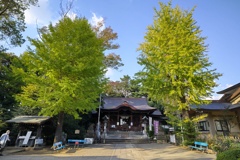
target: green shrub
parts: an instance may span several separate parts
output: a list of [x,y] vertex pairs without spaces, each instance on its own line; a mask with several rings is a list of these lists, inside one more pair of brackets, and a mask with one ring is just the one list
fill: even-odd
[[227,150],[223,152],[217,154],[217,159],[215,160],[239,160],[240,156],[240,149],[229,149],[231,150]]
[[183,127],[181,134],[183,135],[184,140],[183,145],[186,146],[194,144],[194,142],[198,134],[197,130],[196,129],[195,123],[193,121],[189,119],[185,119],[182,123]]
[[228,150],[232,148],[233,149],[240,148],[239,140],[232,137],[217,136],[213,137],[211,136],[207,136],[209,137],[199,138],[195,139],[198,141],[203,141],[208,143],[208,148],[214,150],[214,151],[220,153],[218,152],[222,152]]
[[153,139],[154,135],[154,127],[152,125],[152,130],[150,131],[148,126],[147,128],[147,133],[149,137],[149,138]]

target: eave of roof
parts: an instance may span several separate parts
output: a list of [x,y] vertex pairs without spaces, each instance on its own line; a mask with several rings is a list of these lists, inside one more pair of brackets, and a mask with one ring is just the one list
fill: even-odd
[[219,100],[219,101],[224,102],[231,102],[231,103],[235,101],[239,96],[240,98],[240,87],[236,87],[238,88],[235,88],[232,90],[225,93],[224,94]]
[[231,95],[230,100],[231,102],[235,100],[239,97],[240,97],[240,88],[239,88]]
[[232,86],[216,93],[221,94],[228,94],[233,92],[233,90],[236,90],[239,86],[240,88],[240,83],[236,84]]
[[232,104],[230,108],[228,109],[233,109],[240,108],[240,103],[236,104]]
[[52,117],[45,116],[47,117],[43,116],[18,116],[14,118],[6,121],[7,123],[11,123],[24,124],[41,124],[50,119]]
[[150,115],[155,116],[162,116],[162,114],[159,109],[156,110]]

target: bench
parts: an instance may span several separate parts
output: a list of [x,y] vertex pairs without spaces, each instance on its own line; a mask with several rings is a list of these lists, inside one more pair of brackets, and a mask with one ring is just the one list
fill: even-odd
[[68,139],[68,144],[74,143],[74,148],[79,147],[79,144],[82,144],[82,148],[83,146],[86,142],[85,140],[73,139]]
[[56,151],[64,149],[65,147],[62,143],[61,141],[59,142],[54,143],[52,147],[54,151],[55,149]]
[[194,146],[191,146],[189,147],[193,150],[194,149],[201,151],[207,151],[208,147],[208,144],[204,142],[200,142],[196,141],[194,142]]

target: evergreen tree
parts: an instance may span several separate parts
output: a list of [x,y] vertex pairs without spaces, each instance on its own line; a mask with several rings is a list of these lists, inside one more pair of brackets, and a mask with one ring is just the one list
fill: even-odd
[[128,75],[124,75],[121,79],[120,77],[120,81],[108,81],[106,86],[105,88],[105,92],[107,96],[114,97],[138,97],[147,96],[141,91],[141,87],[140,82],[135,76],[134,79],[130,79],[132,78]]
[[130,92],[131,83],[131,79],[129,75],[124,75],[121,79],[120,77],[122,90],[121,91],[124,97],[128,97],[131,96],[131,90]]
[[[12,70],[12,66],[18,67],[22,67],[22,65],[18,57],[11,53],[8,53],[0,52],[0,121],[4,122],[5,121],[12,118],[16,109],[17,109],[18,104],[14,98],[14,95],[18,93],[20,93],[23,83],[20,77],[15,76]],[[1,129],[1,125],[0,123],[0,127]]]

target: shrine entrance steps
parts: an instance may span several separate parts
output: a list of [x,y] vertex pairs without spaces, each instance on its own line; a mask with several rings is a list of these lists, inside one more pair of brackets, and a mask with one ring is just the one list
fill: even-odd
[[138,144],[145,143],[149,143],[149,139],[148,139],[147,135],[143,135],[143,133],[139,131],[109,131],[105,136],[105,143],[111,144],[114,143],[129,143]]

